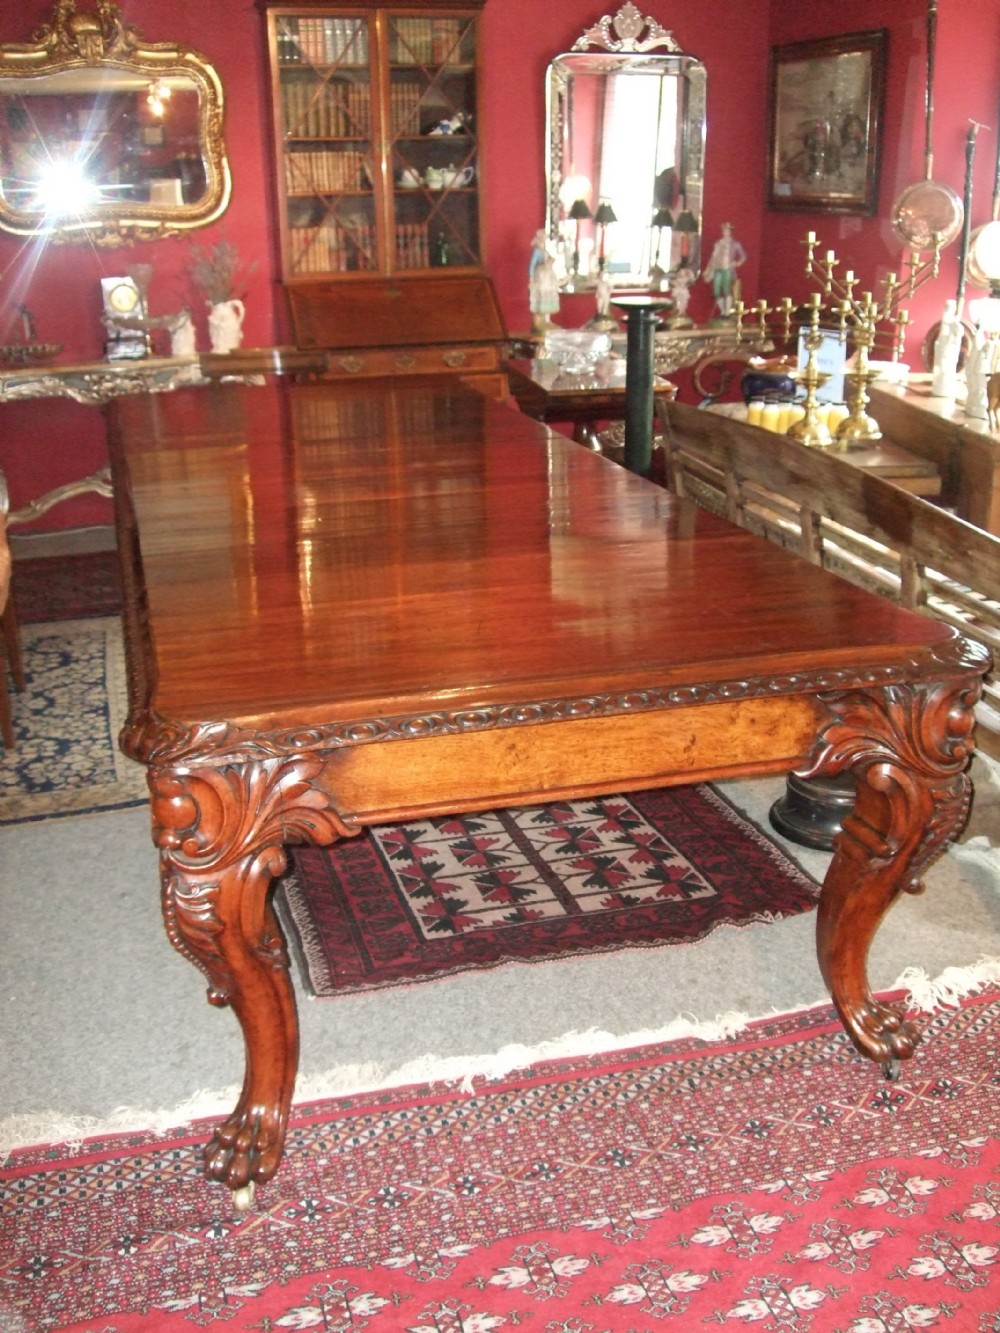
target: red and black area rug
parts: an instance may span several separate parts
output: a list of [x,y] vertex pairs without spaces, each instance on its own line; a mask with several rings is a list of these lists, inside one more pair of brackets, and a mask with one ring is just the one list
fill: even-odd
[[743,926],[810,910],[817,902],[818,885],[714,790],[704,784],[373,828],[332,848],[294,849],[290,871],[283,879],[283,919],[301,958],[310,989],[319,997],[395,985],[476,968],[633,946],[691,943],[723,924]]
[[25,624],[117,615],[122,609],[122,585],[117,551],[111,550],[75,554],[65,557],[16,558],[12,578],[14,600],[19,622]]
[[895,1084],[855,1053],[829,1007],[756,1023],[738,1039],[708,1046],[691,1040],[544,1064],[467,1093],[435,1083],[295,1108],[285,1159],[248,1214],[234,1214],[227,1192],[200,1175],[204,1123],[166,1135],[133,1134],[16,1151],[0,1172],[0,1328],[83,1333],[173,1333],[212,1326],[233,1331],[315,1329],[333,1333],[475,1333],[522,1328],[544,1333],[648,1333],[720,1326],[786,1333],[897,1333],[932,1328],[941,1333],[996,1333],[1000,1325],[1000,996],[996,989],[924,1021],[924,1043]]

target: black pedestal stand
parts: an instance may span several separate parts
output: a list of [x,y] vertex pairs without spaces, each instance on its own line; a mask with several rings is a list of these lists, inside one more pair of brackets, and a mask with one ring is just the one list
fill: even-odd
[[651,468],[653,434],[655,363],[654,365],[655,331],[660,311],[671,305],[670,299],[647,296],[633,296],[614,300],[613,304],[626,318],[626,395],[624,454],[624,465],[627,470],[649,477]]
[[790,840],[803,845],[823,850],[830,850],[835,836],[840,830],[843,818],[853,807],[855,796],[854,780],[849,773],[833,778],[802,778],[793,773],[787,777],[785,793],[772,807],[769,813],[770,822],[777,831]]

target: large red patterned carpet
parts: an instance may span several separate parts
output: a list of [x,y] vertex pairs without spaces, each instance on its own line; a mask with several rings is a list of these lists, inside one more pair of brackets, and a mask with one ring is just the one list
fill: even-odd
[[223,1188],[205,1183],[198,1168],[203,1135],[197,1126],[167,1136],[131,1135],[16,1152],[0,1176],[0,1326],[5,1330],[73,1329],[88,1333],[140,1333],[214,1327],[232,1330],[320,1329],[327,1333],[472,1333],[519,1328],[545,1333],[651,1333],[719,1326],[789,1333],[895,1333],[916,1329],[995,1333],[1000,1327],[1000,994],[995,989],[924,1021],[925,1041],[895,1084],[855,1054],[829,1008],[763,1021],[735,1040],[710,1046],[691,1041],[544,1065],[467,1093],[435,1084],[315,1104],[295,1110],[285,1161],[247,1216],[234,1216]]
[[284,878],[285,923],[303,961],[310,990],[321,996],[393,985],[516,960],[525,961],[640,945],[693,942],[723,924],[745,926],[813,909],[819,889],[776,845],[709,786],[657,790],[374,828],[330,848],[293,849],[291,873]]

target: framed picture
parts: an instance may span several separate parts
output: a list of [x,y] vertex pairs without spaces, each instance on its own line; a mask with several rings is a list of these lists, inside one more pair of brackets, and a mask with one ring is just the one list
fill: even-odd
[[880,127],[883,106],[887,33],[884,29],[772,47],[768,207],[779,210],[875,215],[877,206]]

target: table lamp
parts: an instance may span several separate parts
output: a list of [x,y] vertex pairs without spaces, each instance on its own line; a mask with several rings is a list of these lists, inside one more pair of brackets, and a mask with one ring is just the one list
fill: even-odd
[[606,231],[609,224],[616,222],[617,218],[612,206],[606,201],[600,201],[594,217],[598,238],[598,269],[603,272],[606,265]]
[[569,210],[568,216],[574,224],[574,242],[572,272],[574,277],[579,276],[580,252],[580,225],[581,221],[592,217],[591,210],[584,199],[578,198],[572,205]]

